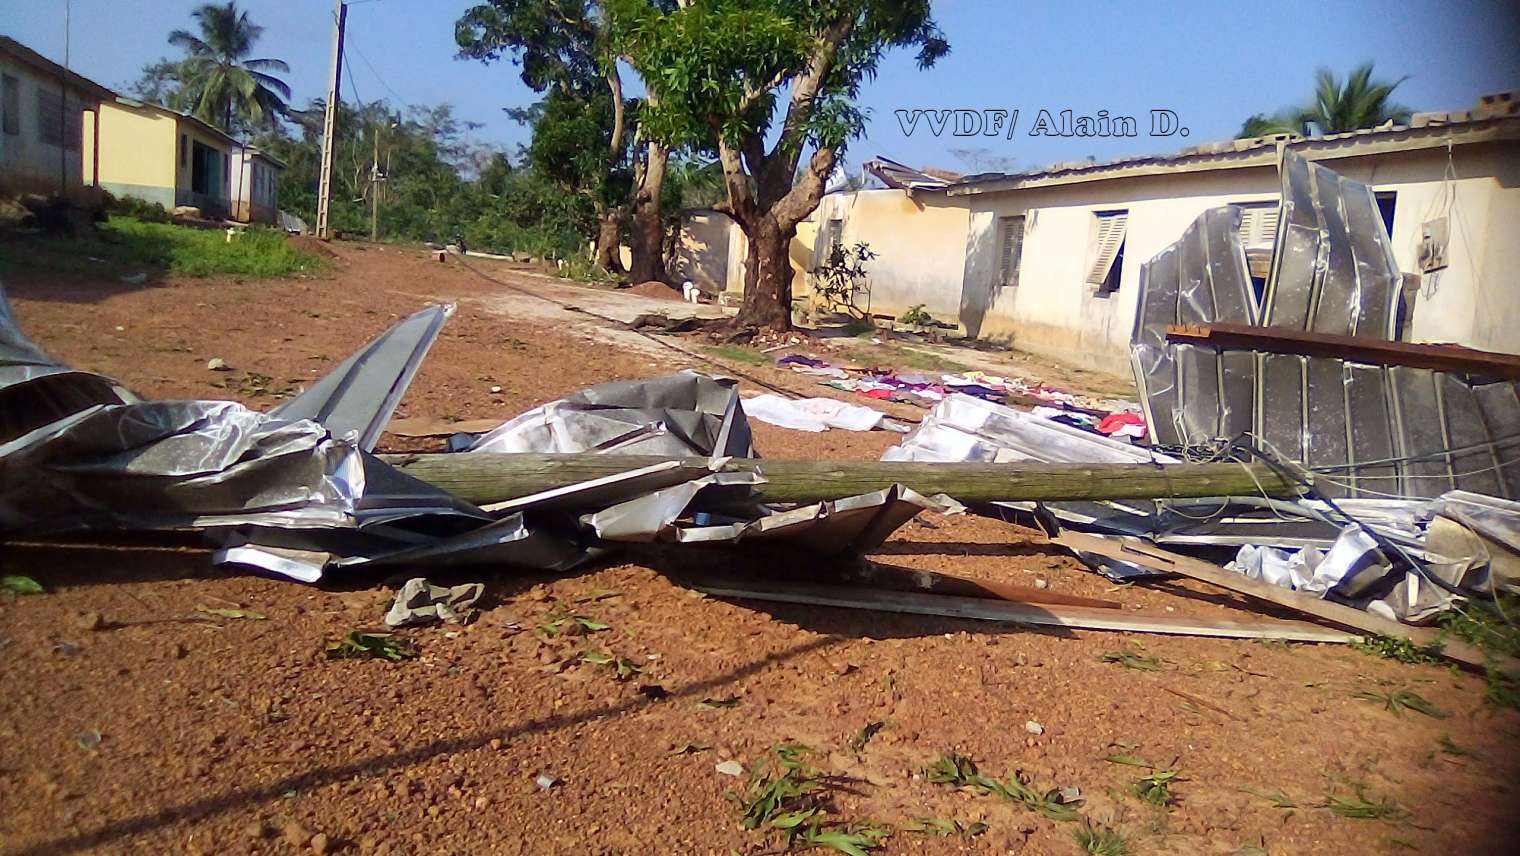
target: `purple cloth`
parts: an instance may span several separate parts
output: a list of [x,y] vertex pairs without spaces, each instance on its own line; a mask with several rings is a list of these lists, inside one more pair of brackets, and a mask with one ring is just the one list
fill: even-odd
[[802,355],[791,354],[782,357],[777,360],[777,364],[797,364],[815,368],[825,368],[830,367],[828,363],[822,360]]

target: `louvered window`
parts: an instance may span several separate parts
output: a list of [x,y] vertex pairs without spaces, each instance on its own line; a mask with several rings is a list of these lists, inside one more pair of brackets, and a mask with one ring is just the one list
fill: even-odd
[[1277,232],[1279,213],[1278,202],[1262,202],[1242,204],[1238,206],[1242,209],[1242,218],[1239,234],[1242,246],[1248,250],[1255,249],[1270,249],[1274,244]]
[[1094,212],[1096,223],[1094,261],[1087,276],[1086,283],[1096,287],[1099,294],[1106,294],[1117,291],[1122,273],[1122,262],[1128,215],[1126,210]]
[[1025,230],[1025,215],[999,218],[999,282],[1002,287],[1017,287],[1019,279],[1019,274]]
[[72,150],[79,150],[82,138],[82,123],[81,110],[77,108],[69,110],[64,97],[58,93],[39,88],[37,101],[38,109],[38,135],[40,143]]

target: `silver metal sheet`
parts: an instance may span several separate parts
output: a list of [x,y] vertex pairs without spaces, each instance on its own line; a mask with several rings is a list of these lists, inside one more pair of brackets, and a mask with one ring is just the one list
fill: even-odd
[[399,322],[357,351],[302,393],[270,411],[269,416],[289,420],[310,419],[324,425],[334,437],[343,438],[353,434],[360,449],[371,451],[443,325],[454,312],[454,304],[429,306]]

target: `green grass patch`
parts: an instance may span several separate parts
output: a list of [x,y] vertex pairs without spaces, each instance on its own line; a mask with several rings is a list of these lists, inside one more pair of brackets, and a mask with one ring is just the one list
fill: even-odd
[[1146,655],[1134,650],[1123,649],[1105,652],[1100,658],[1103,662],[1116,663],[1128,669],[1144,671],[1160,671],[1163,662],[1157,657]]
[[1439,663],[1443,661],[1433,648],[1421,647],[1408,640],[1379,634],[1354,640],[1351,644],[1352,648],[1367,654],[1410,664]]
[[1003,780],[980,774],[974,761],[968,756],[955,753],[945,753],[924,769],[924,776],[929,782],[957,787],[970,787],[985,794],[994,795],[1031,811],[1037,812],[1058,821],[1075,821],[1080,817],[1079,798],[1069,799],[1057,788],[1041,789],[1033,785],[1032,781],[1020,771],[1014,771]]
[[768,357],[757,350],[735,345],[717,345],[703,348],[704,353],[715,358],[724,359],[754,365],[763,365],[771,362]]
[[327,641],[324,654],[330,659],[382,659],[394,662],[416,658],[419,653],[414,643],[409,639],[388,633],[377,633],[352,630],[340,639]]
[[1082,824],[1073,830],[1073,837],[1081,851],[1092,856],[1128,856],[1130,851],[1128,842],[1122,834],[1113,828],[1084,819]]
[[726,792],[724,796],[736,806],[742,827],[782,839],[782,851],[812,847],[831,849],[854,856],[864,856],[868,851],[878,849],[891,832],[887,827],[871,822],[844,822],[831,817],[831,791],[836,790],[842,781],[814,767],[807,759],[815,754],[808,747],[794,744],[779,744],[749,767],[749,774],[743,790]]
[[196,277],[224,275],[257,278],[284,277],[325,267],[325,260],[295,248],[281,231],[267,228],[243,228],[229,241],[224,230],[197,228],[166,223],[146,222],[129,217],[113,216],[90,238],[28,238],[11,242],[0,256],[0,270],[42,272],[57,271],[112,278],[140,274],[150,277],[167,273]]
[[1439,708],[1412,690],[1399,689],[1388,692],[1381,692],[1366,690],[1355,693],[1353,697],[1362,700],[1369,701],[1382,705],[1384,709],[1402,718],[1405,710],[1411,710],[1433,718],[1444,719],[1449,717],[1450,713]]
[[33,578],[22,575],[6,575],[0,577],[0,592],[24,595],[41,594],[45,593],[44,587]]

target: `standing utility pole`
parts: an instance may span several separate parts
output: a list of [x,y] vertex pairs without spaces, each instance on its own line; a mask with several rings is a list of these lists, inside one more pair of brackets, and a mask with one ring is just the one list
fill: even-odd
[[380,125],[377,124],[373,131],[373,152],[370,193],[371,197],[371,242],[378,241],[378,215],[380,183],[383,177],[379,165],[379,141]]
[[335,129],[339,99],[346,6],[343,0],[335,0],[335,23],[333,37],[333,60],[325,112],[321,163],[319,177],[316,235],[323,240],[330,240],[332,236],[329,214],[332,191],[332,178],[334,151]]

